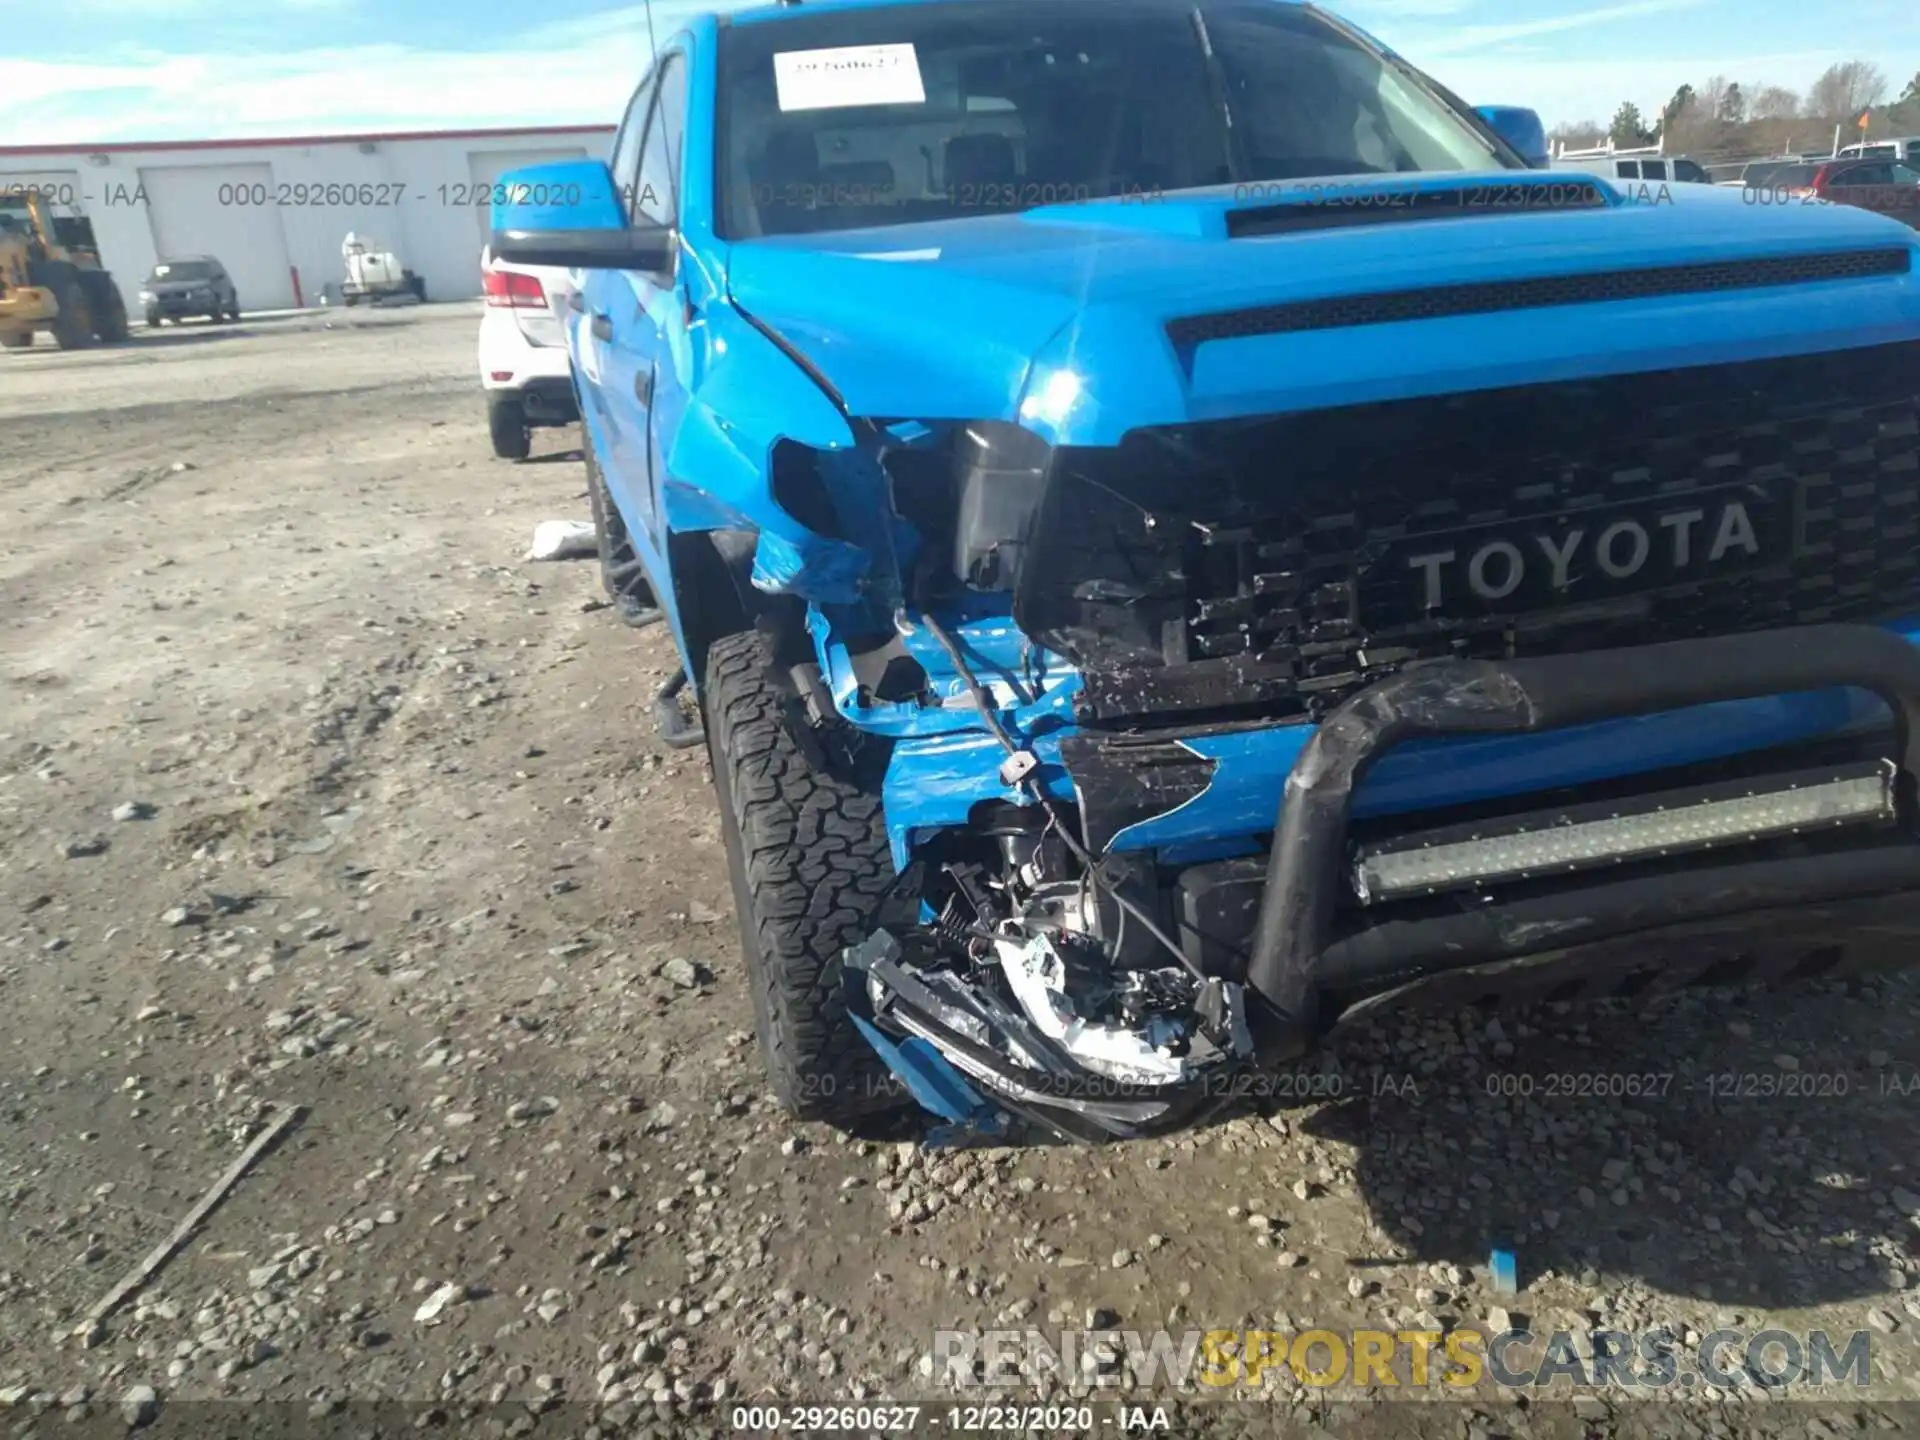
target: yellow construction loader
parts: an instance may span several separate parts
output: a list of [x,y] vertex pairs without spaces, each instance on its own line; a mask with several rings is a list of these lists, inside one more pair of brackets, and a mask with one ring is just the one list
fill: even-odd
[[48,331],[62,350],[80,348],[96,342],[113,343],[127,339],[128,321],[125,303],[110,273],[102,267],[90,220],[55,204],[51,196],[30,187],[0,187],[0,348],[21,349],[31,345],[37,331]]

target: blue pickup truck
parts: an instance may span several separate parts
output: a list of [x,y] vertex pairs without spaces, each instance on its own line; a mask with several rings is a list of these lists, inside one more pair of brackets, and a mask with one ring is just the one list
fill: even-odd
[[776,1096],[797,1115],[841,1121],[907,1094],[954,1120],[1025,1118],[1087,1140],[1179,1127],[1290,1066],[1344,1020],[1389,1005],[1628,993],[1672,985],[1820,976],[1920,956],[1920,731],[1920,237],[1893,219],[1841,207],[1761,207],[1713,186],[1636,193],[1546,164],[1532,112],[1473,106],[1321,8],[1275,0],[811,0],[695,20],[663,43],[628,107],[609,158],[516,171],[493,213],[495,255],[578,271],[569,340],[606,585],[631,618],[663,614],[684,667],[653,707],[668,740],[709,747],[764,1058]]

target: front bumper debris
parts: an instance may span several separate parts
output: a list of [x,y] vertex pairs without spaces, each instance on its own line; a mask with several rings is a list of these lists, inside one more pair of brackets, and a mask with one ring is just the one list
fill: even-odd
[[[1093,1071],[1038,1031],[1024,1015],[943,971],[909,969],[899,940],[883,930],[843,954],[847,1008],[863,1031],[878,1029],[906,1034],[928,1044],[998,1107],[1075,1140],[1127,1139],[1191,1125],[1240,1094],[1254,1072],[1232,1058],[1181,1083],[1137,1083]],[[882,1048],[881,1056],[919,1099],[916,1078]],[[1031,1063],[1011,1064],[1002,1047],[1012,1048]],[[944,1107],[928,1106],[951,1119]]]
[[[1337,1021],[1418,996],[1457,1003],[1501,995],[1566,998],[1628,969],[1656,969],[1661,984],[1812,973],[1795,962],[1744,964],[1746,953],[1830,953],[1848,943],[1910,955],[1920,937],[1920,840],[1915,837],[1920,751],[1920,651],[1894,631],[1834,624],[1541,659],[1416,663],[1335,707],[1300,751],[1289,774],[1268,857],[1236,860],[1253,918],[1237,962],[1199,954],[1200,979],[1179,992],[1188,1029],[1155,1057],[1159,1021],[1128,1012],[1138,1035],[1076,1018],[1071,985],[1021,967],[1055,965],[1100,932],[1097,925],[1008,941],[1039,912],[1032,907],[970,953],[973,970],[936,957],[956,936],[951,914],[922,929],[882,932],[844,953],[847,1005],[869,1037],[906,1036],[937,1053],[977,1100],[1082,1140],[1125,1138],[1187,1126],[1264,1084],[1262,1073],[1307,1051]],[[1408,904],[1370,904],[1355,886],[1357,848],[1349,832],[1353,801],[1372,763],[1406,740],[1549,730],[1720,702],[1858,686],[1882,698],[1895,720],[1891,756],[1838,768],[1843,781],[1879,798],[1808,844],[1733,843],[1736,859],[1709,847],[1594,874],[1582,869]],[[1818,785],[1819,771],[1771,777],[1779,794]],[[1021,850],[1036,875],[1042,852]]]

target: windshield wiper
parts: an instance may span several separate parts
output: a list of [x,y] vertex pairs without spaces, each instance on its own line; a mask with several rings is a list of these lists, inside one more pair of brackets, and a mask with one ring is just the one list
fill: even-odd
[[1191,12],[1191,20],[1202,50],[1212,98],[1223,123],[1222,141],[1228,182],[1237,182],[1244,178],[1243,169],[1238,162],[1235,129],[1225,73],[1214,50],[1202,10],[1197,5]]

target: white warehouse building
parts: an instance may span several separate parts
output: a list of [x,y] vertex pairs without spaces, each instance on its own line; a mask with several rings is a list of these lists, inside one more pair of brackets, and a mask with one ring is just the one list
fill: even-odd
[[351,232],[396,255],[422,279],[429,301],[480,295],[479,255],[489,225],[489,191],[502,172],[526,165],[607,154],[612,126],[529,128],[59,146],[0,146],[0,192],[30,185],[89,216],[102,254],[135,318],[140,314],[136,296],[156,261],[192,255],[216,256],[232,276],[244,311],[319,304],[324,288],[345,278],[341,242]]

